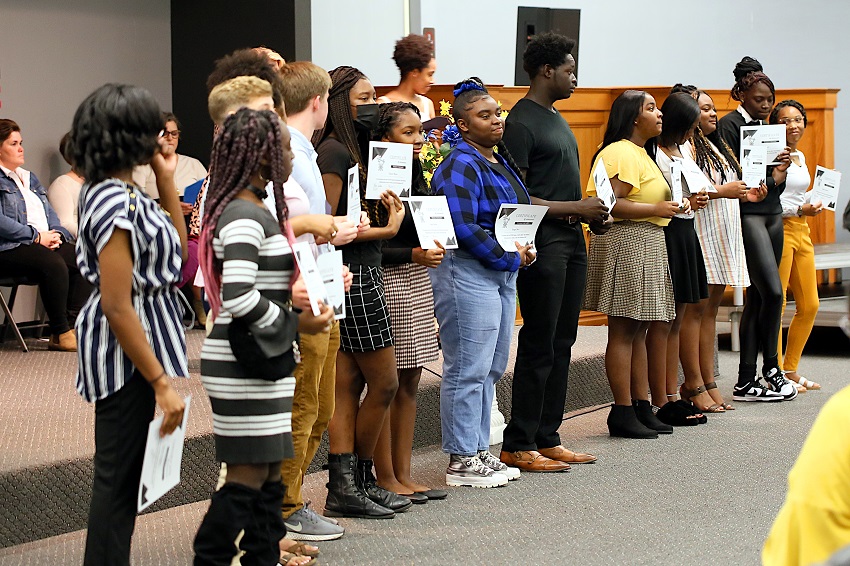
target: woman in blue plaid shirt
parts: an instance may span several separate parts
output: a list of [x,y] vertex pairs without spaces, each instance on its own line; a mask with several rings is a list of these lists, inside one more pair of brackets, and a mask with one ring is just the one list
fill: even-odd
[[444,360],[441,394],[442,448],[451,457],[445,478],[449,486],[497,487],[519,477],[519,469],[508,467],[489,453],[490,417],[495,381],[501,377],[506,367],[515,316],[517,270],[533,262],[536,254],[527,246],[516,245],[516,250],[504,250],[494,238],[496,214],[502,203],[528,204],[530,199],[518,173],[494,148],[502,139],[503,127],[498,104],[486,91],[478,79],[471,79],[456,85],[453,115],[462,139],[436,170],[432,180],[434,193],[446,195],[460,249],[448,251],[441,265],[430,272],[434,291],[436,315],[439,321]]

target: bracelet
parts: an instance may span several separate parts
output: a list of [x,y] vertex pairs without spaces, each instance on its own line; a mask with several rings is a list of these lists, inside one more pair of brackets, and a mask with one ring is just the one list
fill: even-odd
[[161,379],[165,376],[166,376],[166,372],[164,369],[154,380],[150,380],[148,384],[152,385]]

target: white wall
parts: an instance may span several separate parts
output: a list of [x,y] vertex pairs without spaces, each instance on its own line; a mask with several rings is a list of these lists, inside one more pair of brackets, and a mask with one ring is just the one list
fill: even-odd
[[0,20],[3,24],[0,36],[0,117],[13,119],[21,126],[25,149],[25,167],[35,173],[45,186],[67,169],[58,152],[59,139],[69,129],[76,107],[94,89],[107,82],[122,82],[140,85],[150,90],[165,109],[171,107],[171,63],[170,0],[30,0],[26,2],[0,0]]
[[[804,3],[788,0],[716,0],[702,3],[667,0],[647,4],[628,0],[502,0],[441,2],[421,0],[421,26],[436,28],[438,83],[453,83],[474,74],[491,84],[513,84],[517,6],[581,9],[579,86],[670,85],[680,81],[713,90],[732,87],[732,68],[744,54],[759,59],[778,88],[842,88],[835,114],[835,166],[850,175],[850,108],[842,107],[850,89],[850,38],[845,29],[850,17],[850,2],[814,0]],[[403,35],[403,0],[375,0],[337,16],[340,7],[357,5],[330,0],[312,0],[313,61],[328,68],[343,64],[353,65],[364,71],[377,84],[394,84],[398,77],[391,58],[394,41]],[[842,229],[838,217],[836,233],[839,238],[850,242],[850,234]],[[842,193],[841,211],[850,196],[850,182]],[[733,22],[730,15],[740,14]]]

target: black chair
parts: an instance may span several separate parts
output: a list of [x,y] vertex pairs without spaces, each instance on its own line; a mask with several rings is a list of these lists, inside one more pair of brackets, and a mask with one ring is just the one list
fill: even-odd
[[0,328],[0,343],[4,342],[9,326],[13,329],[16,338],[24,353],[29,351],[25,341],[21,333],[21,329],[38,329],[40,338],[42,329],[48,326],[44,321],[44,317],[39,321],[30,322],[19,324],[14,320],[12,314],[19,286],[36,286],[37,282],[26,276],[0,276],[0,287],[9,287],[11,290],[8,303],[2,293],[0,293],[0,305],[5,315],[3,324]]

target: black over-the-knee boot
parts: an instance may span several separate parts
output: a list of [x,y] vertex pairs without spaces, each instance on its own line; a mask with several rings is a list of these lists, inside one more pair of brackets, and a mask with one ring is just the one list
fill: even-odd
[[193,544],[195,555],[194,566],[229,566],[239,550],[236,543],[241,531],[251,529],[256,522],[255,513],[256,504],[262,492],[237,483],[225,483],[223,487],[212,495],[210,506],[198,530]]

